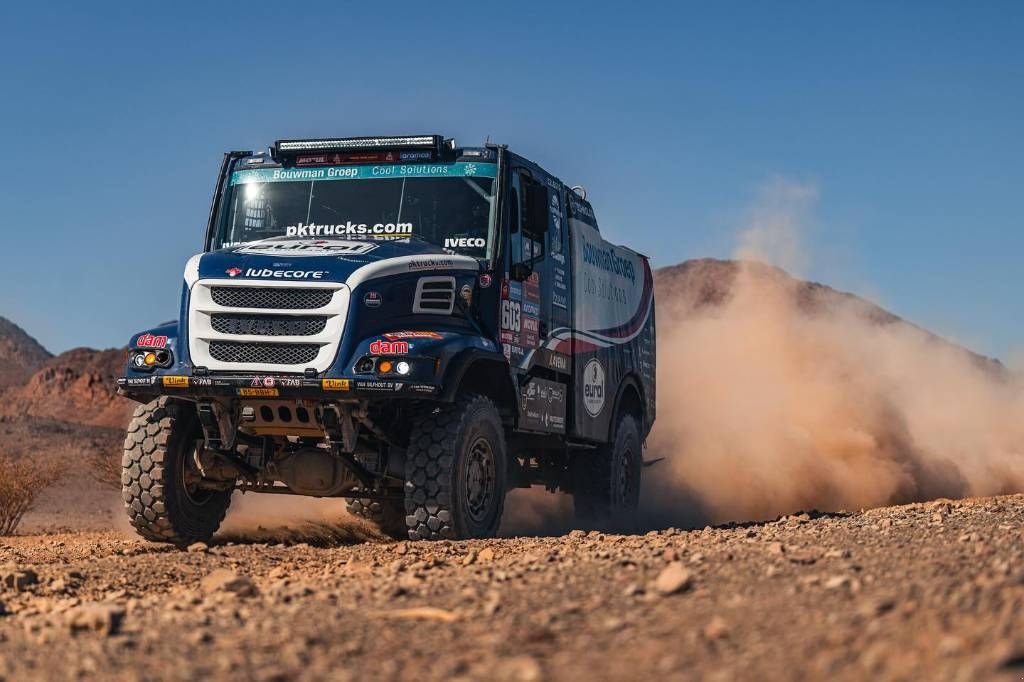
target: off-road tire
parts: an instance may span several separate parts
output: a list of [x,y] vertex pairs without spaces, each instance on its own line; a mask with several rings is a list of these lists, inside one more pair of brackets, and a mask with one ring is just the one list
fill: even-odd
[[230,502],[231,491],[188,490],[185,483],[185,467],[195,467],[192,459],[196,442],[202,435],[194,404],[165,396],[136,408],[127,430],[122,461],[122,495],[130,521],[139,535],[149,540],[184,546],[196,542],[209,540],[223,520]]
[[585,452],[576,455],[571,462],[572,489],[576,524],[581,528],[630,531],[635,524],[639,498],[642,467],[642,444],[635,416],[624,413],[618,420],[610,443],[593,452]]
[[492,401],[484,396],[469,394],[460,397],[453,403],[440,405],[420,415],[413,423],[406,460],[405,507],[408,538],[415,540],[459,539],[494,537],[502,516],[508,473],[504,432],[500,416]]
[[402,501],[380,500],[361,498],[349,498],[346,504],[348,512],[352,515],[369,521],[381,530],[384,534],[396,538],[405,538],[408,534],[405,519],[404,505]]

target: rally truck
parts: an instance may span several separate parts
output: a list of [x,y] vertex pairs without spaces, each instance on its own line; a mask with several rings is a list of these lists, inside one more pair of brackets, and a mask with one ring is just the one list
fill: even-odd
[[348,498],[348,510],[396,536],[422,540],[487,537],[497,533],[507,490],[538,485],[572,495],[579,524],[592,527],[621,524],[637,507],[645,441],[655,419],[655,330],[652,271],[645,256],[603,240],[585,190],[573,188],[503,145],[463,147],[440,135],[279,141],[265,152],[235,151],[224,155],[213,197],[203,250],[185,264],[179,318],[132,336],[118,392],[139,403],[128,426],[123,455],[122,490],[130,522],[146,539],[182,545],[209,539],[220,526],[235,492]]

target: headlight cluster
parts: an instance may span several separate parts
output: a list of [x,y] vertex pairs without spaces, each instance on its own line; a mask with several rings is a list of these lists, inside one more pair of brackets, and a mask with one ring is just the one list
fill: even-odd
[[157,367],[164,368],[170,367],[173,362],[173,358],[171,352],[165,349],[149,350],[142,349],[131,351],[129,358],[129,364],[134,370],[139,371],[151,370]]
[[411,366],[409,362],[404,360],[397,361],[393,361],[389,359],[381,359],[377,364],[377,374],[396,374],[404,376],[411,372]]

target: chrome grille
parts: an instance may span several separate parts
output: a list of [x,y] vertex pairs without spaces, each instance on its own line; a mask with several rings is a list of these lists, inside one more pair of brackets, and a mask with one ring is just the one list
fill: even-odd
[[212,301],[221,306],[235,308],[270,309],[294,310],[301,309],[315,309],[327,306],[330,302],[334,293],[331,289],[309,288],[251,287],[213,286],[211,290]]
[[219,361],[230,363],[253,363],[277,365],[294,365],[310,363],[317,357],[320,348],[319,344],[301,344],[243,343],[219,341],[211,341],[209,345],[210,356]]
[[329,318],[325,316],[254,315],[240,314],[212,314],[211,319],[211,325],[214,330],[223,334],[238,335],[279,336],[311,336],[323,332]]

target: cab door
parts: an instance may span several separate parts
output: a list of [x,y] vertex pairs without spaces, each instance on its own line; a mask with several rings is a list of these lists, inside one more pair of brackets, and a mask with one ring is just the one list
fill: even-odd
[[[569,364],[567,358],[547,348],[553,332],[568,320],[568,295],[556,299],[556,280],[564,288],[569,276],[555,259],[556,254],[564,260],[563,220],[560,215],[562,200],[555,188],[558,183],[535,167],[513,167],[510,192],[512,208],[509,274],[502,291],[501,340],[520,387],[520,426],[523,430],[554,433],[564,433]],[[559,207],[557,212],[551,209],[555,204]]]

